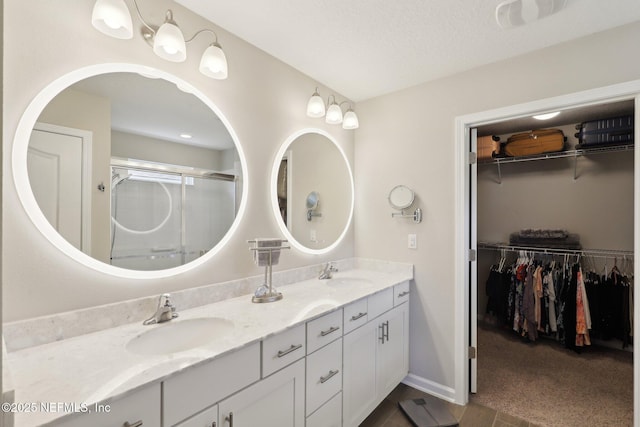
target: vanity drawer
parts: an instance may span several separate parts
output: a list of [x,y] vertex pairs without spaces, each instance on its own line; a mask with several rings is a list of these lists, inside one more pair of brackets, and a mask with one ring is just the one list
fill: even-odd
[[394,307],[406,301],[408,301],[410,292],[410,283],[411,282],[407,281],[394,286],[394,294],[393,292],[394,304],[393,302]]
[[[97,404],[99,407],[108,408],[109,411],[87,413],[74,415],[64,419],[60,422],[53,423],[59,427],[84,427],[88,426],[97,427],[112,427],[115,425],[124,425],[125,421],[133,425],[140,421],[146,426],[160,426],[160,404],[161,388],[160,383],[156,383],[130,394],[127,394],[120,398],[114,401],[107,400],[102,403]],[[96,406],[92,404],[86,407],[92,411],[96,411]]]
[[265,377],[305,356],[306,352],[305,345],[306,341],[305,336],[305,323],[266,339],[262,343],[262,368],[263,372],[262,376]]
[[338,338],[342,336],[343,309],[340,309],[311,321],[306,324],[307,332],[307,354],[309,354]]
[[342,393],[340,392],[325,404],[322,406],[314,413],[307,418],[306,427],[342,427]]
[[367,298],[363,298],[348,305],[344,308],[344,323],[344,332],[345,334],[363,325],[367,322]]
[[260,343],[256,342],[247,347],[206,363],[173,375],[163,382],[163,405],[164,425],[171,426],[208,407],[237,391],[259,380],[260,376]]
[[372,320],[374,319],[383,313],[393,308],[394,298],[394,288],[389,288],[368,297],[368,320]]
[[308,356],[306,360],[307,364],[306,369],[306,414],[309,415],[336,394],[342,390],[342,339],[339,339]]

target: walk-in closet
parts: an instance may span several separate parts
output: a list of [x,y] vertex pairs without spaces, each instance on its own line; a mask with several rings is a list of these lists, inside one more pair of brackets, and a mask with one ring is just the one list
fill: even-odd
[[[477,288],[478,344],[477,393],[470,399],[540,425],[576,426],[633,424],[634,200],[634,141],[587,144],[577,135],[582,124],[603,119],[634,116],[634,100],[621,100],[562,111],[555,118],[543,120],[526,117],[478,127],[477,137],[494,136],[497,153],[477,159]],[[561,150],[532,155],[504,156],[505,145],[512,135],[534,129],[560,129],[566,139]]]

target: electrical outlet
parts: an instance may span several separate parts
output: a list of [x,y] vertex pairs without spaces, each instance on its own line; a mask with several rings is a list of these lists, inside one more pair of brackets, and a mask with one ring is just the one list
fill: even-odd
[[415,234],[409,234],[408,237],[408,248],[411,249],[417,249],[417,235]]

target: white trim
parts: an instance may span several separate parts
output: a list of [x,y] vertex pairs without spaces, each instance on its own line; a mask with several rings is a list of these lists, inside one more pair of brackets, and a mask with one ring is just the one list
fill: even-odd
[[456,404],[455,395],[455,390],[450,387],[434,382],[414,374],[410,374],[402,380],[402,383],[411,387],[439,398]]
[[[14,183],[18,196],[27,215],[33,223],[50,242],[68,256],[79,263],[99,272],[118,277],[134,279],[153,279],[171,277],[193,269],[207,262],[228,243],[241,222],[245,212],[249,193],[249,181],[247,161],[239,140],[229,121],[214,103],[202,92],[181,79],[167,72],[138,64],[124,63],[103,63],[89,66],[75,70],[56,79],[38,93],[27,107],[18,124],[14,138],[11,161]],[[31,132],[41,112],[56,95],[74,83],[89,77],[110,72],[128,72],[154,76],[162,78],[182,87],[190,87],[191,93],[197,97],[215,113],[227,129],[235,145],[242,168],[242,196],[236,217],[230,228],[217,245],[202,256],[184,265],[163,270],[147,271],[130,270],[110,265],[97,260],[82,252],[65,240],[48,222],[39,208],[30,188],[26,163],[28,144]]]
[[[628,82],[530,102],[457,117],[455,123],[455,226],[454,257],[455,307],[454,338],[454,365],[455,403],[467,404],[469,396],[469,366],[467,356],[467,344],[469,340],[469,283],[467,259],[469,224],[469,170],[467,160],[469,149],[469,129],[477,126],[531,115],[548,111],[561,111],[577,107],[632,99],[636,100],[635,116],[636,124],[640,123],[640,79]],[[640,253],[640,198],[637,194],[640,190],[640,150],[637,143],[634,150],[634,186],[634,261]],[[634,426],[640,426],[640,387],[638,378],[640,378],[640,340],[634,340]],[[640,327],[640,304],[634,304],[635,331]],[[640,144],[640,131],[636,125],[635,140]],[[639,263],[635,262],[635,275],[640,273]]]

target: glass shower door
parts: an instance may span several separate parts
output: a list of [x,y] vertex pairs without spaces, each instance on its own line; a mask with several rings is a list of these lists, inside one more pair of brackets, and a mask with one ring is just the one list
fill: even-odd
[[142,171],[125,168],[112,167],[111,199],[111,265],[129,269],[144,270],[157,270],[175,267],[183,264],[182,231],[182,215],[183,205],[181,176],[169,173]]

